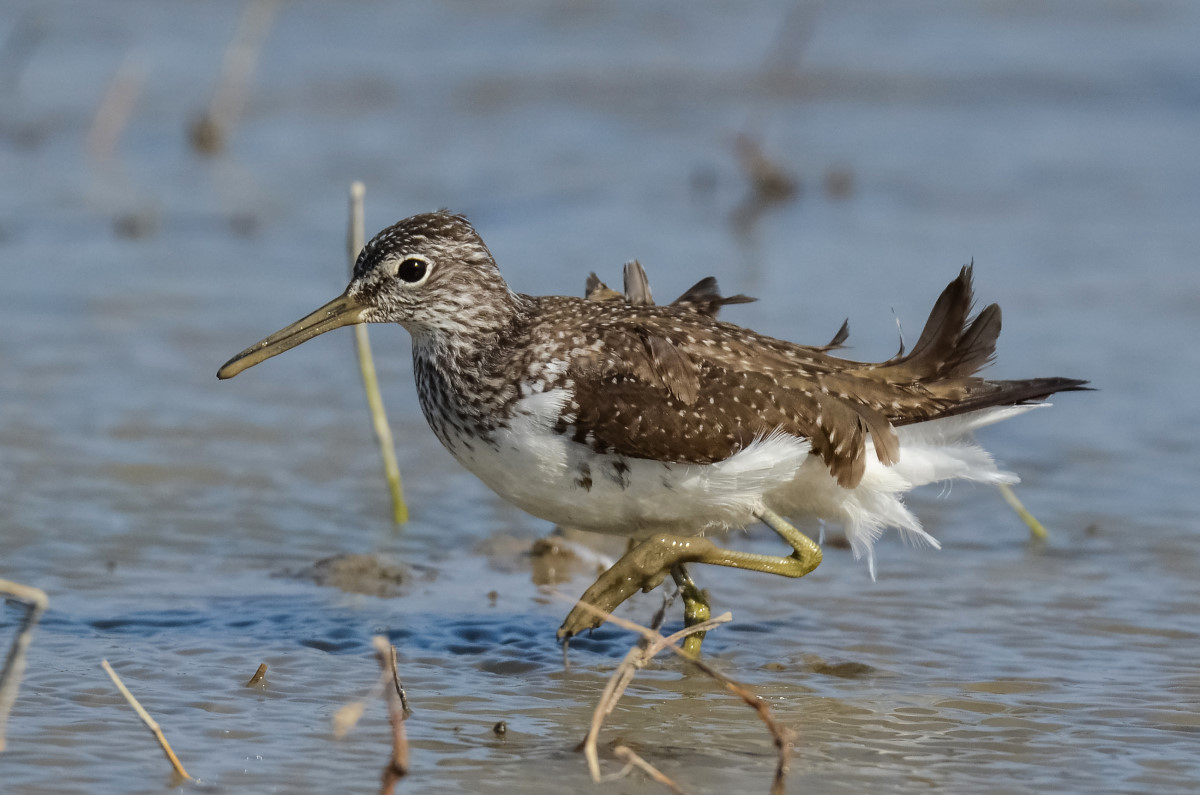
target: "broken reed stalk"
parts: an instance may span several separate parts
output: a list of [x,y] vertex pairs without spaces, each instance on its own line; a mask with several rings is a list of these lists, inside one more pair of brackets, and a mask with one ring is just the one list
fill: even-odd
[[406,693],[399,675],[397,653],[394,645],[389,645],[390,662],[391,666],[392,680],[397,695],[400,701],[400,705],[405,719],[412,715],[412,711],[408,702]]
[[398,672],[395,647],[383,636],[373,636],[372,643],[384,678],[392,679],[392,687],[384,686],[388,708],[389,723],[392,729],[392,753],[388,763],[384,768],[380,793],[384,795],[389,795],[393,792],[397,781],[407,775],[409,767],[409,750],[404,723],[409,713],[406,696]]
[[597,745],[599,731],[605,719],[613,710],[637,671],[643,668],[664,648],[698,632],[705,632],[733,619],[730,612],[687,628],[665,638],[657,631],[662,619],[662,611],[656,615],[650,629],[624,619],[617,619],[615,623],[642,635],[638,642],[632,647],[608,683],[594,711],[591,725],[584,741],[584,753],[594,782],[598,783],[605,779],[600,775]]
[[106,659],[100,663],[115,685],[143,722],[154,735],[177,776],[185,780],[193,780],[183,767],[165,737],[159,725],[142,706],[127,688]]
[[25,655],[32,638],[32,632],[48,606],[48,597],[42,589],[0,579],[0,593],[26,607],[26,612],[8,653],[0,678],[0,753],[6,748],[6,724],[12,708],[15,703],[20,683],[26,666]]
[[1025,523],[1029,527],[1032,537],[1039,541],[1046,541],[1049,537],[1048,531],[1025,507],[1017,497],[1011,486],[1005,483],[999,483],[997,486],[1003,498]]
[[[582,746],[590,773],[595,783],[600,783],[602,777],[600,772],[597,745],[598,733],[605,719],[612,711],[638,669],[644,666],[650,659],[644,654],[650,640],[642,636],[627,653],[607,683],[594,710],[588,732],[584,739]],[[657,632],[665,618],[667,607],[674,600],[673,596],[665,600],[653,617],[650,624],[652,631]],[[620,777],[628,773],[629,765],[616,776]]]
[[280,4],[279,0],[253,0],[245,5],[237,26],[223,57],[220,74],[208,110],[193,123],[190,134],[193,147],[202,154],[211,155],[221,151],[244,106],[250,82],[266,37],[272,26],[276,12]]
[[631,749],[623,745],[614,748],[614,755],[626,762],[628,766],[637,767],[657,782],[663,785],[676,795],[685,795],[685,791],[675,782],[651,764],[638,755]]
[[[784,795],[793,732],[777,722],[768,704],[757,697],[750,688],[733,680],[704,661],[689,654],[678,645],[679,641],[692,633],[709,630],[733,619],[728,612],[710,620],[682,630],[666,637],[655,629],[642,626],[626,619],[615,616],[582,601],[575,601],[587,611],[617,625],[638,633],[642,638],[626,658],[627,659],[646,642],[640,667],[644,665],[663,648],[668,649],[718,682],[754,709],[771,734],[777,750],[777,763],[770,795]],[[585,756],[589,751],[590,744],[589,768],[595,781],[599,782],[598,759],[594,767],[592,761],[595,754],[595,735],[604,717],[611,712],[624,686],[618,692],[613,685],[614,698],[607,686],[593,716],[593,727],[584,743]],[[623,673],[619,667],[609,685]]]
[[[389,720],[392,730],[392,753],[388,763],[384,768],[381,787],[381,795],[393,793],[396,782],[407,774],[409,767],[409,748],[403,723],[411,713],[398,671],[396,649],[382,636],[373,636],[372,643],[381,671],[380,677],[371,688],[368,699],[383,695],[388,705]],[[333,731],[336,738],[344,737],[360,720],[365,710],[366,700],[360,700],[348,704],[337,711],[333,718]]]
[[149,70],[140,52],[131,51],[125,56],[109,84],[94,117],[86,139],[86,148],[92,158],[99,161],[111,160],[149,74]]
[[251,687],[259,685],[264,679],[268,669],[267,663],[261,663],[255,673],[245,685],[247,687]]
[[[345,705],[337,710],[332,719],[332,730],[335,738],[340,739],[350,732],[361,718],[365,710],[365,700],[358,700]],[[371,696],[375,695],[377,687],[372,689]]]
[[[403,494],[402,481],[394,449],[394,441],[384,408],[370,346],[366,324],[357,324],[354,328],[357,352],[368,404],[375,433],[379,442],[385,475],[391,496],[394,523],[402,524],[408,521],[408,511]],[[365,244],[364,198],[366,186],[360,181],[355,181],[350,187],[350,217],[347,240],[350,270],[352,274],[358,257]]]

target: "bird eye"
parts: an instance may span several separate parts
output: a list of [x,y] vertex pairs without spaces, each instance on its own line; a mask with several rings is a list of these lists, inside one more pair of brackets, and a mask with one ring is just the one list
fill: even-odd
[[422,258],[411,257],[405,259],[398,265],[396,273],[397,277],[403,281],[412,284],[420,282],[425,278],[428,272],[430,263],[426,260]]

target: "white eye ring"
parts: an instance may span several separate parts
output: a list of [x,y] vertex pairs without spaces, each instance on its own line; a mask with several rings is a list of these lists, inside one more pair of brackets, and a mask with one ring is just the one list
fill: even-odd
[[407,286],[416,287],[426,282],[433,268],[433,264],[431,260],[424,256],[416,254],[409,254],[402,258],[393,259],[389,264],[392,275]]

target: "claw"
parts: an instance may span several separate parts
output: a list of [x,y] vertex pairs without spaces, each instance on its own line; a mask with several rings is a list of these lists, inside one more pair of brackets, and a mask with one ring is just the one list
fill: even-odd
[[[706,539],[696,538],[685,539],[664,535],[650,538],[634,547],[598,578],[585,592],[579,600],[609,614],[638,591],[648,592],[659,586],[676,563],[709,551],[712,545]],[[558,632],[558,639],[563,640],[588,629],[594,629],[604,623],[604,619],[577,605],[568,615]]]

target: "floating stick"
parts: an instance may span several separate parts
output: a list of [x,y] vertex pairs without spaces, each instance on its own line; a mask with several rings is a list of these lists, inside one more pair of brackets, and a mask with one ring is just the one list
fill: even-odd
[[127,688],[105,658],[101,664],[116,686],[144,723],[154,735],[177,776],[185,780],[192,780],[191,776],[185,770],[166,739],[159,725],[142,706]]
[[395,648],[384,636],[373,636],[372,642],[384,679],[392,679],[392,687],[384,686],[388,708],[389,721],[392,731],[392,755],[384,769],[380,791],[381,795],[391,795],[397,781],[407,775],[409,767],[409,750],[404,723],[410,711],[407,706],[407,700],[398,673]]
[[26,606],[26,613],[20,628],[15,636],[0,677],[0,753],[6,748],[5,731],[8,717],[15,702],[20,682],[26,666],[25,654],[31,640],[33,630],[41,616],[47,608],[48,598],[42,589],[0,579],[0,591],[14,601],[19,602]]

